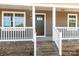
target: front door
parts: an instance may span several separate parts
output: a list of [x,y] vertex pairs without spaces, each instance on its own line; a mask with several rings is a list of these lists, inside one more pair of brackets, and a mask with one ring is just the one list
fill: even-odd
[[44,30],[44,15],[39,14],[41,15],[37,14],[36,14],[36,19],[34,20],[36,20],[35,24],[36,26],[36,30],[37,36],[44,36],[45,35]]

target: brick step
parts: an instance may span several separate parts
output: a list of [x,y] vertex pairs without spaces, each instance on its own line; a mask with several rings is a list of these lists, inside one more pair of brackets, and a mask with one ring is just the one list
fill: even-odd
[[76,55],[76,52],[63,52],[62,54],[63,56],[67,56]]
[[41,53],[42,56],[50,56],[58,54],[55,52],[49,52],[51,53],[47,52],[49,53],[45,52],[47,53]]
[[20,56],[31,56],[32,53],[30,52],[0,52],[0,56],[17,56],[15,55]]
[[56,46],[54,42],[50,41],[38,41],[37,44],[37,55],[44,56],[46,56],[51,55],[49,56],[54,55],[58,55],[58,51]]
[[46,51],[47,52],[51,52],[49,51],[53,52],[56,51],[51,48],[48,48],[44,49],[46,48],[42,49],[40,48],[38,49],[42,51],[42,52]]
[[[42,43],[42,46],[38,45],[39,47],[51,47],[53,46],[49,44],[45,44],[43,45]],[[50,45],[51,46],[49,46],[49,45]]]

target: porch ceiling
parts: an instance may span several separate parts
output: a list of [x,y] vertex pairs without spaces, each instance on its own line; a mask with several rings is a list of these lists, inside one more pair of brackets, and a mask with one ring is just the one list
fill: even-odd
[[52,10],[52,7],[40,7],[38,6],[34,9],[39,10],[50,11]]
[[73,8],[57,8],[57,11],[61,11],[70,12],[79,12],[79,9]]
[[9,5],[3,4],[5,5],[1,4],[0,3],[0,8],[1,8],[5,9],[3,8],[10,9],[15,9],[26,10],[32,10],[31,6],[27,6],[17,5]]
[[[32,10],[32,6],[28,6],[18,5],[12,5],[4,4],[0,4],[0,8],[13,9],[14,9],[27,10]],[[55,10],[60,11],[68,11],[79,12],[79,8],[58,8]],[[42,7],[36,6],[35,9],[38,10],[45,10],[43,11],[47,10],[45,11],[51,11],[52,9],[52,7],[46,7],[40,6]],[[56,4],[59,5],[76,5],[74,4]],[[77,7],[79,4],[76,4]],[[54,3],[53,5],[55,5]],[[46,4],[45,3],[45,5],[46,5]],[[49,3],[49,5],[50,5],[50,4]]]
[[[18,5],[10,5],[4,4],[0,4],[0,8],[7,9],[14,9],[27,10],[32,10],[32,6],[28,6]],[[44,10],[48,11],[52,10],[52,7],[42,7],[36,6],[35,9],[38,10],[43,10],[46,11]]]

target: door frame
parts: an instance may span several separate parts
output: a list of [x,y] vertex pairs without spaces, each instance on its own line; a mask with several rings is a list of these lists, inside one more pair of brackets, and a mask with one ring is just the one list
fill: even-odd
[[[46,13],[35,13],[35,18],[37,14],[38,15],[44,15],[44,35],[38,36],[37,34],[36,37],[46,37]],[[35,22],[35,29],[36,27],[36,20]]]

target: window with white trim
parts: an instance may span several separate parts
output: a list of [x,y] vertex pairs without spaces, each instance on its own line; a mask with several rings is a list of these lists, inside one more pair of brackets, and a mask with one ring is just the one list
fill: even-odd
[[15,27],[23,27],[24,25],[24,14],[15,14]]
[[77,14],[68,14],[68,27],[77,27]]
[[23,11],[23,13],[21,12],[22,13],[18,12],[3,12],[3,25],[2,23],[3,27],[24,27],[25,25],[25,15]]

